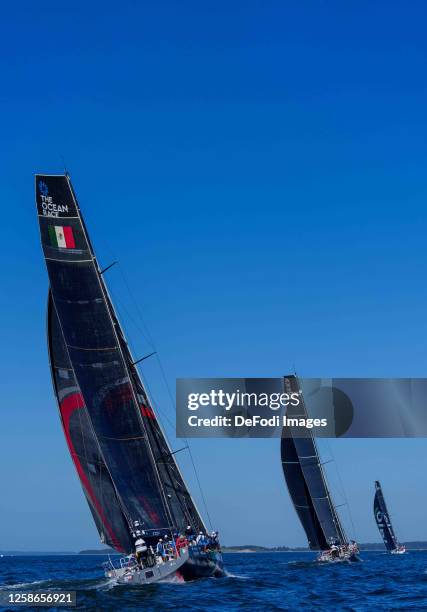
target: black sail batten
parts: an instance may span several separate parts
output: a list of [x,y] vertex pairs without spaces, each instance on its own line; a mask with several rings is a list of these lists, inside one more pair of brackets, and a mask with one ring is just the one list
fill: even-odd
[[[296,511],[306,534],[310,549],[315,550],[328,550],[332,543],[347,544],[348,540],[333,502],[320,459],[315,439],[310,430],[292,426],[283,427],[281,443],[281,454],[282,466],[287,486]],[[290,394],[298,392],[300,401],[297,406],[288,405],[286,417],[296,419],[307,418],[307,413],[305,405],[296,376],[289,376],[284,378],[285,391]]]
[[[185,522],[204,525],[181,478],[171,479],[171,473],[180,474],[158,424],[156,418],[135,368],[129,365],[133,361],[99,269],[68,176],[36,176],[36,196],[42,244],[49,276],[53,300],[72,368],[107,469],[123,507],[124,513],[131,523],[138,520],[143,529],[179,528]],[[160,449],[168,449],[168,464],[166,470],[159,462],[153,438],[157,438]],[[193,522],[189,521],[189,512],[183,513],[183,504],[186,499],[190,510],[195,511]],[[146,398],[145,406],[138,399],[138,392]],[[172,495],[167,489],[168,477],[172,484]]]
[[381,486],[379,481],[375,481],[374,512],[375,519],[386,548],[390,552],[396,550],[400,546],[393,529]]
[[63,429],[70,453],[102,542],[121,552],[128,552],[133,548],[130,528],[123,511],[91,425],[90,418],[72,368],[50,291],[49,290],[47,312],[47,331],[49,359],[53,385]]

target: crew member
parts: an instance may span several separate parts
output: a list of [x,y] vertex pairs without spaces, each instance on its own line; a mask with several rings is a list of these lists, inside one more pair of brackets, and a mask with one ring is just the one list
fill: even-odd
[[182,549],[188,546],[188,542],[185,536],[181,535],[176,538],[175,543],[177,554],[178,555],[180,555]]
[[219,542],[218,531],[212,531],[210,538],[209,546],[213,549],[219,549]]
[[204,532],[200,531],[198,536],[196,540],[196,544],[198,544],[202,550],[205,550],[208,542],[206,536],[202,533]]
[[333,544],[330,550],[332,559],[333,558],[337,558],[339,555],[339,551],[340,553],[338,546],[335,544]]
[[156,555],[160,557],[164,561],[166,556],[164,547],[163,540],[164,539],[160,538],[157,544],[156,549]]
[[135,542],[135,554],[137,562],[140,567],[144,567],[146,563],[148,554],[148,550],[145,541],[141,538],[139,537]]
[[155,552],[154,551],[152,546],[150,545],[148,549],[147,558],[147,565],[148,567],[152,567],[155,566],[156,562]]
[[189,524],[185,530],[185,535],[189,543],[190,542],[192,541],[194,537],[194,533],[193,529]]

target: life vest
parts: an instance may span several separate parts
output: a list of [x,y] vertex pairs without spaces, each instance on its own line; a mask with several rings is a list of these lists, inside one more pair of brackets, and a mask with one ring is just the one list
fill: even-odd
[[135,543],[135,548],[136,552],[145,552],[147,551],[147,547],[145,543],[142,539],[138,539]]

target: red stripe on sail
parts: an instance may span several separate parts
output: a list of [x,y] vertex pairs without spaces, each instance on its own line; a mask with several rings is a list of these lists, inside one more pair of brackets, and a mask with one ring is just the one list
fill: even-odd
[[108,520],[105,515],[103,510],[93,490],[76,453],[71,438],[69,426],[71,416],[74,411],[85,406],[81,393],[73,393],[62,400],[60,407],[64,431],[71,456],[83,486],[87,492],[99,515],[108,533],[115,548],[121,552],[126,552],[117,539]]
[[75,248],[75,242],[72,228],[69,226],[64,226],[63,229],[66,244],[66,248]]
[[142,415],[152,419],[154,419],[156,418],[154,413],[151,407],[142,404],[141,403],[140,408]]

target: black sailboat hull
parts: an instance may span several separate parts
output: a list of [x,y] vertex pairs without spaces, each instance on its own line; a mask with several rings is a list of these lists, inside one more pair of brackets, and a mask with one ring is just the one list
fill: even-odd
[[189,553],[189,557],[185,564],[179,569],[180,576],[186,581],[192,581],[200,578],[213,577],[221,577],[225,575],[222,554],[218,551],[209,551],[205,552],[198,550],[193,550],[190,546]]

